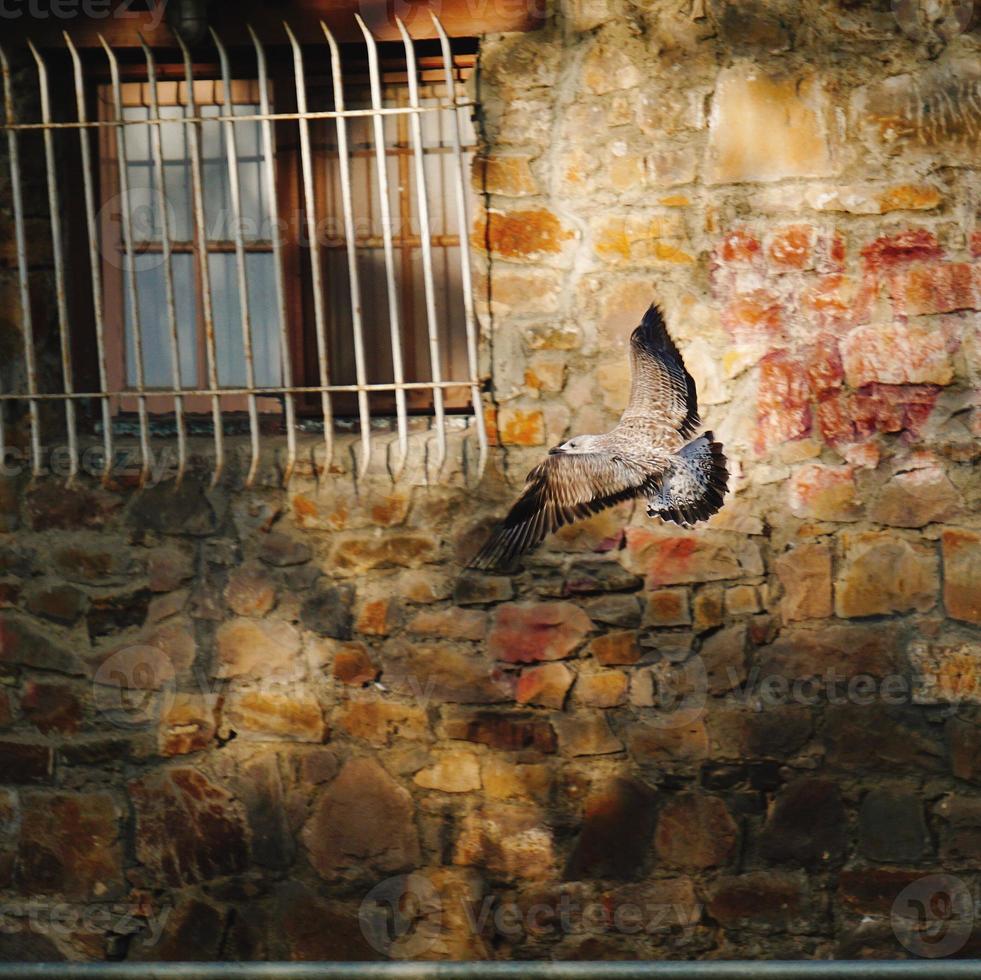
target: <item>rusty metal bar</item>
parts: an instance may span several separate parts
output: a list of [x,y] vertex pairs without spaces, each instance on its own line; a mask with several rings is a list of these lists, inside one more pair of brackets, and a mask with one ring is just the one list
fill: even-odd
[[187,459],[186,434],[183,409],[183,395],[178,393],[182,386],[179,336],[176,309],[169,237],[170,235],[162,148],[161,127],[155,59],[141,34],[139,39],[147,65],[150,100],[150,123],[151,150],[157,182],[157,200],[161,233],[166,307],[170,332],[171,351],[174,385],[174,406],[178,445],[178,467],[175,484],[180,484],[185,474]]
[[396,408],[399,436],[399,456],[393,468],[393,474],[396,479],[400,476],[407,460],[408,448],[406,399],[402,387],[404,383],[404,368],[402,354],[402,338],[399,310],[399,299],[395,276],[395,264],[384,127],[382,116],[382,97],[377,49],[375,41],[362,18],[356,14],[356,19],[364,37],[368,55],[370,91],[373,115],[373,128],[383,239],[393,371],[393,378],[396,384]]
[[[92,294],[100,385],[102,391],[108,391],[108,377],[105,344],[105,327],[99,249],[99,231],[97,219],[91,150],[88,133],[85,129],[79,128],[79,136],[83,176],[84,196]],[[62,32],[72,59],[73,65],[77,115],[79,122],[86,122],[87,114],[84,79],[81,60],[76,48],[67,32]],[[113,438],[110,400],[107,395],[100,399],[103,425],[103,448],[105,456],[101,481],[106,484],[111,476],[113,461]]]
[[[282,234],[280,228],[272,124],[268,118],[263,118],[261,124],[264,161],[263,172],[266,183],[266,193],[269,201],[274,270],[280,326],[281,374],[286,390],[292,387],[292,368],[288,318],[282,260]],[[283,394],[283,402],[287,442],[287,462],[284,472],[284,483],[288,484],[295,469],[296,461],[296,436],[295,403],[291,394]],[[260,99],[260,115],[268,117],[269,102],[268,91],[269,84],[265,50],[251,26],[247,25],[256,52]]]
[[[193,219],[195,232],[195,251],[197,260],[205,335],[205,348],[209,386],[215,390],[219,389],[217,363],[217,356],[204,202],[200,139],[201,122],[186,121],[188,114],[193,117],[196,113],[193,72],[189,49],[180,34],[175,31],[175,37],[181,49],[185,70],[185,81],[187,88],[187,101],[185,119],[187,130],[191,170]],[[220,395],[214,393],[212,400],[213,435],[215,451],[215,462],[212,477],[212,487],[220,481],[224,466],[224,436]]]
[[[421,120],[417,113],[409,117],[410,135],[414,150],[414,155],[419,231],[422,242],[423,275],[432,380],[438,385],[442,379],[442,366],[438,322],[436,309],[429,210]],[[406,59],[410,107],[419,109],[419,89],[414,44],[402,20],[396,17],[396,23],[402,38]],[[442,470],[446,459],[446,438],[444,401],[442,388],[434,387],[433,392],[435,421],[437,433],[437,449],[434,472],[437,479]]]
[[126,962],[90,963],[68,962],[0,964],[0,980],[181,980],[378,980],[936,980],[976,980],[981,972],[977,959],[921,958],[905,960],[724,960],[556,961],[540,960],[377,962]]
[[[442,381],[437,384],[431,381],[417,382],[404,382],[400,385],[389,383],[313,386],[268,386],[249,389],[244,387],[190,388],[172,389],[168,388],[150,389],[145,392],[147,397],[172,397],[179,394],[186,396],[247,395],[253,390],[258,397],[278,397],[284,394],[355,393],[360,391],[375,392],[390,392],[402,389],[427,391],[435,387],[446,389],[468,387],[469,381]],[[70,394],[60,393],[38,393],[34,396],[38,401],[71,399],[78,400],[103,397],[103,392],[74,392]],[[109,392],[110,397],[134,397],[139,393],[132,391]],[[14,401],[24,399],[22,394],[0,394],[0,400]]]
[[[229,180],[229,190],[232,213],[241,326],[246,373],[246,385],[250,392],[248,396],[248,410],[250,425],[251,461],[245,482],[247,488],[253,484],[259,466],[260,450],[258,414],[255,393],[255,374],[246,264],[242,229],[238,155],[234,125],[227,121],[220,123],[224,129]],[[231,77],[227,52],[217,33],[211,28],[210,33],[218,51],[222,77],[224,106],[228,115],[232,116],[231,87]]]
[[114,119],[117,123],[116,131],[117,173],[119,184],[121,235],[126,258],[125,262],[127,286],[133,320],[133,330],[141,453],[141,470],[139,481],[141,486],[145,485],[149,477],[153,461],[150,439],[147,403],[144,392],[145,386],[144,357],[137,277],[133,240],[126,152],[124,131],[121,86],[118,62],[115,54],[100,33],[99,39],[109,61]]
[[469,368],[471,379],[471,398],[478,441],[478,462],[476,480],[480,479],[486,466],[489,447],[480,389],[477,321],[474,310],[470,245],[467,185],[468,177],[463,155],[458,113],[460,108],[468,103],[457,100],[453,71],[453,62],[450,41],[443,26],[434,13],[430,12],[434,27],[439,37],[443,61],[447,97],[452,107],[450,126],[451,144],[456,161],[455,180],[458,214],[461,270]]
[[[341,113],[334,111],[314,111],[290,113],[267,113],[247,116],[223,116],[193,117],[189,121],[202,122],[220,122],[291,121],[333,119],[339,115],[348,118],[382,115],[409,115],[417,113],[438,112],[442,110],[441,105],[414,109],[407,107],[389,107],[378,110],[368,109],[349,109]],[[9,126],[5,124],[3,128],[18,131],[113,127],[119,124],[112,120],[90,120],[85,122],[16,123]],[[146,120],[135,120],[122,125],[146,125]],[[475,104],[461,102],[460,105]]]
[[41,453],[39,408],[36,398],[38,387],[29,284],[26,241],[19,159],[19,144],[17,131],[10,127],[15,115],[10,65],[4,49],[0,46],[0,69],[4,80],[5,118],[8,129],[8,149],[11,180],[11,192],[14,215],[15,241],[17,251],[19,292],[24,349],[24,359],[27,383],[32,454],[32,474],[37,477],[41,471]]
[[[54,137],[51,129],[44,129],[43,136],[47,191],[52,243],[62,376],[62,382],[66,393],[71,394],[74,386],[70,330],[68,319],[64,255],[61,220],[61,208],[55,164]],[[66,424],[69,458],[68,485],[72,484],[78,475],[79,463],[78,440],[75,407],[71,399],[65,401]],[[42,120],[46,124],[51,121],[50,95],[46,63],[32,42],[28,40],[28,46],[35,60],[38,73]]]
[[317,348],[321,386],[321,405],[324,428],[325,452],[324,472],[328,473],[333,457],[332,407],[328,388],[329,369],[324,302],[324,288],[317,226],[316,205],[314,194],[312,159],[303,57],[299,43],[288,25],[284,21],[284,27],[293,51],[294,70],[298,112],[304,197],[310,249],[312,285]]
[[[366,384],[366,373],[364,351],[361,292],[357,264],[357,254],[349,162],[346,119],[338,114],[336,121],[339,171],[350,289],[356,377],[359,385]],[[371,451],[371,425],[369,409],[368,392],[361,390],[358,394],[358,405],[362,451],[358,474],[364,476],[370,463]],[[344,96],[340,54],[336,41],[326,25],[320,22],[330,50],[334,103],[336,111],[341,112],[344,108]]]

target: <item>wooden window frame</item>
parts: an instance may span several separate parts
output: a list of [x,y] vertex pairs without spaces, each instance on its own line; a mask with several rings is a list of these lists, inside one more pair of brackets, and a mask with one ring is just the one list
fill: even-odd
[[[275,121],[273,129],[277,192],[281,223],[286,229],[281,250],[289,351],[295,386],[319,385],[313,311],[309,250],[301,242],[304,210],[298,128],[296,121]],[[107,261],[106,251],[121,245],[118,216],[107,212],[104,206],[119,191],[114,127],[100,128],[97,163],[102,214],[102,267],[108,378],[111,392],[127,389],[125,350],[125,266]],[[395,235],[393,242],[404,273],[400,292],[401,336],[406,367],[415,360],[412,303],[412,290],[419,287],[411,273],[411,250],[420,246],[417,238]],[[279,113],[296,112],[295,83],[290,62],[273,57],[269,66],[271,111]],[[399,116],[398,146],[386,145],[386,155],[399,157],[401,221],[405,223],[412,179],[407,116]],[[157,66],[162,105],[176,103],[185,84],[183,64],[161,60]],[[199,268],[194,262],[198,386],[207,388]],[[430,415],[434,409],[431,389],[407,392],[409,414]],[[238,71],[233,66],[232,101],[245,101],[237,87],[257,86],[245,56]],[[446,407],[448,412],[472,410],[468,388],[445,388]],[[325,147],[314,153],[315,197],[318,203],[326,199]],[[156,395],[147,387],[147,409],[157,417],[173,414],[173,394]],[[195,84],[221,86],[218,63],[194,64]],[[357,416],[356,396],[337,392],[331,394],[335,417]],[[372,415],[395,414],[394,393],[371,393]],[[319,394],[294,395],[298,415],[320,416]],[[211,411],[210,396],[183,396],[185,412],[204,415]],[[245,411],[248,399],[245,395],[220,395],[223,415]],[[385,89],[407,92],[404,68],[385,71]],[[137,412],[138,396],[128,394],[112,399],[113,414]],[[146,83],[146,69],[137,63],[123,67],[122,84]],[[106,78],[96,77],[91,88],[94,110],[103,112]],[[458,80],[472,67],[474,59],[466,54],[455,60]],[[325,74],[307,75],[308,90],[330,87]],[[278,399],[259,399],[260,412],[279,416]],[[208,252],[234,250],[234,242],[209,242]],[[196,253],[196,237],[190,242],[172,246],[172,251]],[[440,245],[459,247],[459,236],[445,236]],[[342,242],[320,250],[325,264],[330,250],[345,247]],[[271,252],[271,242],[245,246]],[[106,227],[115,219],[116,231],[107,236]],[[328,324],[330,346],[338,342]],[[354,75],[353,80],[367,85],[366,77]],[[134,244],[137,255],[143,243]],[[331,383],[348,383],[334,377]]]

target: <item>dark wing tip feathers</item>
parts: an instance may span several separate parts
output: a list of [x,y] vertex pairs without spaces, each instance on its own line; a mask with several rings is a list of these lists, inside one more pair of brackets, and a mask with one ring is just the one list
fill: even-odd
[[694,380],[685,367],[683,358],[668,331],[665,319],[660,307],[653,302],[646,312],[640,324],[634,331],[631,338],[632,344],[656,356],[667,355],[668,359],[674,360],[684,379],[686,393],[685,398],[686,414],[679,426],[679,433],[686,438],[694,434],[701,422],[698,410],[697,393]]

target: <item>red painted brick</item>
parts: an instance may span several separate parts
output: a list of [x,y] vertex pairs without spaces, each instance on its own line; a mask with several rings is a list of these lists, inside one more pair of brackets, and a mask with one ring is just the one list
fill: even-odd
[[810,267],[812,259],[812,245],[814,238],[814,228],[809,225],[792,225],[778,231],[771,239],[768,250],[768,257],[772,265],[779,270],[798,270]]
[[862,250],[862,256],[870,268],[884,268],[905,262],[934,259],[943,256],[943,251],[934,235],[926,229],[910,229],[895,235],[877,238]]
[[766,290],[760,289],[733,297],[722,312],[722,321],[725,327],[736,336],[755,337],[762,335],[776,335],[781,331],[783,324],[783,307],[776,295]]
[[891,277],[891,291],[897,312],[910,316],[951,312],[960,310],[981,308],[981,265],[966,263],[924,263],[910,266],[894,272]]
[[775,351],[764,358],[760,364],[760,374],[757,398],[757,424],[756,447],[760,454],[787,440],[804,437],[810,432],[811,424],[810,392],[804,365],[785,351]]
[[725,263],[744,263],[751,262],[761,251],[761,243],[756,237],[740,229],[735,229],[725,235],[719,248],[718,254]]

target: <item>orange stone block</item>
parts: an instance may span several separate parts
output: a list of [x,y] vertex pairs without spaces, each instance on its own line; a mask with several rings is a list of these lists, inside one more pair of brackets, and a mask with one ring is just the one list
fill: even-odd
[[811,262],[814,231],[811,225],[794,225],[782,229],[775,234],[769,244],[768,255],[773,265],[779,269],[804,269],[809,267]]
[[498,420],[500,439],[503,444],[523,446],[539,446],[544,445],[546,438],[544,415],[540,410],[528,410],[513,408],[505,408],[500,410]]
[[548,255],[557,255],[562,252],[565,242],[574,238],[574,232],[564,226],[556,215],[544,209],[528,209],[505,212],[495,211],[484,212],[477,220],[472,236],[473,246],[505,259],[530,261]]

